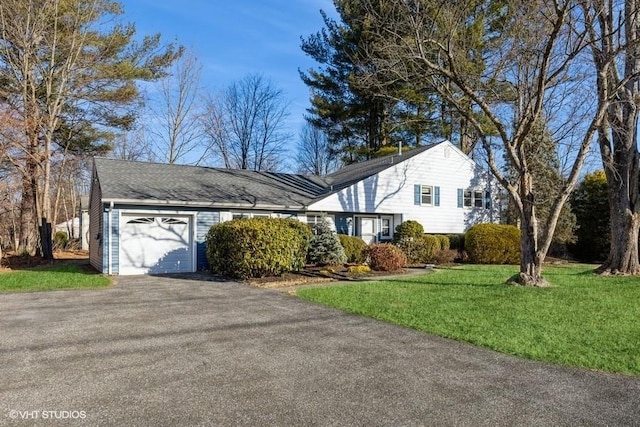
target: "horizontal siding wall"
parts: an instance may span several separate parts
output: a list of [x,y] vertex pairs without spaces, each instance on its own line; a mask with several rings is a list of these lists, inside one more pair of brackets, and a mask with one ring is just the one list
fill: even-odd
[[196,226],[197,266],[197,271],[208,270],[209,268],[209,264],[206,255],[206,237],[209,230],[212,226],[220,222],[220,212],[215,211],[202,211],[197,213]]
[[[487,222],[492,219],[488,209],[458,208],[458,189],[472,189],[483,190],[487,188],[487,173],[475,165],[470,159],[448,144],[440,144],[434,148],[402,162],[320,201],[311,205],[309,209],[327,212],[351,212],[363,215],[375,214],[401,215],[403,221],[416,220],[422,224],[426,233],[461,233],[477,222]],[[422,185],[434,187],[434,194],[437,186],[438,203],[434,203],[429,206],[416,204],[415,188]]]

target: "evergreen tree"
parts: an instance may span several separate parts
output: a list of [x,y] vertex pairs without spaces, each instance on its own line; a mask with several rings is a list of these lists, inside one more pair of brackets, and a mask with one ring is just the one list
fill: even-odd
[[327,219],[323,217],[319,223],[314,226],[314,234],[311,239],[310,246],[307,257],[308,262],[312,264],[323,265],[335,265],[344,264],[347,260],[346,254],[337,234],[333,231]]
[[[108,130],[128,129],[133,122],[140,98],[137,84],[138,80],[152,80],[162,76],[166,67],[180,55],[181,49],[161,47],[159,35],[142,38],[140,42],[136,42],[135,26],[117,23],[118,17],[124,13],[119,2],[108,0],[3,0],[0,4],[0,99],[11,115],[17,117],[22,124],[23,139],[15,145],[17,167],[23,175],[19,250],[33,252],[37,244],[36,227],[40,218],[50,221],[52,217],[51,201],[52,163],[57,148],[61,148],[63,156],[68,154],[67,148],[73,145],[77,148],[83,145],[91,151],[99,149],[101,144],[92,144],[88,138],[105,136]],[[42,246],[46,256],[51,256],[50,247]],[[45,243],[48,237],[43,234],[40,239]]]
[[[547,232],[549,217],[553,203],[563,185],[564,181],[560,168],[560,163],[556,149],[556,145],[547,127],[539,120],[533,124],[530,132],[524,140],[523,147],[527,164],[536,183],[534,199],[536,214],[539,223],[537,227],[538,239]],[[575,242],[576,217],[572,211],[570,203],[566,203],[561,210],[554,232],[552,251],[563,253],[566,245]],[[505,217],[507,223],[519,226],[519,213],[510,199]],[[514,186],[519,185],[516,173],[512,170],[508,173]]]
[[414,91],[406,86],[392,85],[383,89],[371,86],[359,77],[363,69],[372,66],[364,60],[364,52],[368,49],[367,30],[361,19],[363,12],[360,0],[335,0],[334,3],[342,21],[336,22],[321,11],[325,24],[321,31],[302,40],[302,50],[321,65],[320,69],[300,73],[303,82],[309,86],[311,93],[311,106],[308,119],[310,123],[327,134],[331,145],[331,151],[345,163],[352,163],[388,153],[383,147],[396,147],[400,144],[419,147],[426,135],[433,133],[436,122],[432,117],[436,109],[433,102],[421,92]]
[[576,231],[577,241],[571,247],[571,252],[581,260],[589,262],[604,261],[608,255],[610,244],[610,222],[607,178],[603,170],[586,175],[571,197],[571,204],[576,217],[578,227]]

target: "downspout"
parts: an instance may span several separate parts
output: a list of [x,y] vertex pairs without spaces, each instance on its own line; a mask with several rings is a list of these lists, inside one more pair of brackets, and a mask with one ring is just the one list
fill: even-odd
[[107,250],[108,254],[108,275],[112,275],[112,213],[114,205],[114,201],[111,201],[109,206],[107,222],[108,230],[108,246]]

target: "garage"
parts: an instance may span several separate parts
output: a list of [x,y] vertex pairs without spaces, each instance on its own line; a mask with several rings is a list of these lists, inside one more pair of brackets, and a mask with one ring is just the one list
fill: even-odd
[[127,214],[121,216],[120,227],[119,274],[124,275],[194,272],[193,261],[194,256],[192,240],[192,218],[188,216],[176,216],[137,214],[133,215]]

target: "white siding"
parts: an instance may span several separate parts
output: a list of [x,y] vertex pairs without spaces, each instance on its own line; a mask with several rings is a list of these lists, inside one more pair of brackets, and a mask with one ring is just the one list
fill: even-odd
[[[472,223],[489,221],[490,217],[488,209],[458,208],[458,189],[472,189],[485,190],[487,175],[470,159],[450,143],[445,142],[362,181],[355,184],[309,206],[309,210],[329,212],[344,212],[385,214],[402,215],[402,221],[415,220],[421,223],[427,233],[463,233]],[[414,204],[414,185],[424,185],[439,187],[439,206],[423,206]]]

